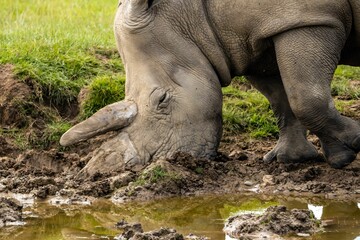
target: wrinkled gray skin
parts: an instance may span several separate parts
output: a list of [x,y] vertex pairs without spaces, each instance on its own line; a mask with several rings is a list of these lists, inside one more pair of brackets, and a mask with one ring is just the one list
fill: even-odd
[[[358,123],[339,114],[330,95],[330,83],[335,69],[339,63],[360,66],[360,0],[167,0],[124,0],[119,5],[115,21],[115,32],[118,48],[126,69],[126,99],[120,105],[128,104],[133,107],[132,118],[125,117],[126,111],[119,114],[119,119],[103,113],[77,125],[64,135],[61,141],[62,145],[68,145],[109,130],[119,130],[120,134],[106,143],[97,151],[85,170],[90,172],[90,168],[104,168],[104,161],[112,162],[112,168],[123,168],[146,163],[153,159],[172,156],[175,152],[186,152],[198,157],[215,157],[222,131],[222,98],[221,87],[228,85],[234,76],[246,76],[252,84],[268,98],[277,117],[280,130],[280,137],[276,147],[264,157],[265,161],[279,160],[285,162],[296,162],[312,159],[318,156],[318,152],[306,138],[306,130],[310,130],[320,138],[324,154],[329,164],[335,168],[341,168],[351,163],[360,149],[360,127]],[[113,119],[110,125],[93,134],[104,119]],[[107,106],[103,112],[112,112]]]

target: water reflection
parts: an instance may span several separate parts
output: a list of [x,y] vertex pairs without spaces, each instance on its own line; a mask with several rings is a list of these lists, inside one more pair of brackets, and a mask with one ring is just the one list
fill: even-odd
[[323,212],[323,208],[324,208],[323,206],[319,206],[311,204],[308,204],[308,209],[312,211],[313,212],[316,219],[321,220],[321,219]]
[[114,227],[115,223],[123,219],[129,222],[142,222],[145,232],[163,227],[170,227],[185,235],[190,233],[209,237],[213,240],[232,240],[222,233],[225,219],[236,213],[260,212],[273,205],[284,205],[289,208],[313,209],[315,216],[326,222],[325,232],[318,234],[311,239],[330,239],[359,240],[360,230],[360,213],[359,204],[354,202],[333,202],[321,199],[286,198],[242,196],[214,196],[191,198],[175,198],[152,202],[141,202],[117,205],[105,200],[97,201],[90,206],[82,205],[64,205],[54,206],[47,203],[37,203],[32,207],[24,210],[28,213],[26,220],[27,225],[15,228],[8,228],[0,230],[0,239],[25,239],[74,239],[78,238],[91,239],[111,239],[120,232]]

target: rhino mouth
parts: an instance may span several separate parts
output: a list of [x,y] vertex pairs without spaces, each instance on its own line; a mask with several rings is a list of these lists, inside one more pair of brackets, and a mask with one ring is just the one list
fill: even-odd
[[78,176],[82,177],[91,176],[97,173],[114,174],[123,172],[129,169],[136,171],[136,166],[140,166],[144,165],[135,147],[129,137],[128,133],[124,132],[120,132],[120,133],[110,139],[106,141],[97,149],[93,152],[90,160],[84,168],[79,172]]

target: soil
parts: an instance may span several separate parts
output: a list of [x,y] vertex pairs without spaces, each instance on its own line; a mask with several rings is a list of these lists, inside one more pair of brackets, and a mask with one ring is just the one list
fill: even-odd
[[5,198],[0,198],[0,228],[7,226],[15,225],[21,222],[22,220],[22,206],[15,201],[11,199]]
[[[153,162],[140,171],[127,170],[121,173],[117,172],[97,173],[87,176],[79,174],[91,157],[94,150],[105,140],[117,133],[110,133],[66,149],[62,148],[56,143],[43,150],[39,149],[23,149],[16,143],[16,137],[3,137],[11,135],[0,135],[0,193],[29,193],[41,199],[54,195],[68,197],[74,199],[85,196],[97,197],[112,197],[114,201],[150,200],[156,198],[210,194],[237,193],[252,192],[273,195],[298,195],[309,196],[319,195],[331,198],[360,200],[360,162],[359,158],[343,169],[333,169],[321,158],[309,162],[289,164],[274,162],[266,164],[262,161],[262,156],[274,147],[277,139],[259,140],[250,140],[242,135],[234,136],[224,135],[218,156],[215,160],[197,159],[186,154],[180,153],[170,159]],[[0,133],[15,127],[29,134],[42,131],[43,124],[33,124],[41,121],[33,115],[21,115],[18,102],[25,102],[32,98],[32,89],[23,82],[16,79],[12,73],[13,69],[10,65],[0,66]],[[319,147],[317,138],[310,135],[310,140]],[[354,108],[360,105],[354,102]]]
[[231,217],[227,220],[223,231],[229,236],[233,238],[240,239],[282,239],[281,236],[290,235],[309,236],[312,234],[321,230],[321,222],[315,219],[312,212],[310,210],[296,209],[289,210],[284,206],[274,206],[267,209],[264,214],[260,215],[250,214],[244,214]]
[[119,229],[123,230],[123,233],[115,237],[115,239],[122,240],[158,240],[208,240],[208,238],[201,236],[197,236],[193,234],[189,234],[189,235],[184,237],[182,234],[177,233],[175,229],[166,228],[162,228],[157,230],[155,230],[148,232],[144,232],[141,223],[128,223],[123,220],[117,223],[116,226]]

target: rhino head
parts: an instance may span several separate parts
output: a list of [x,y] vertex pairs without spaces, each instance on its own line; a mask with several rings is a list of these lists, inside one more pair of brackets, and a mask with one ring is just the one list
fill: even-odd
[[[229,73],[224,70],[225,63],[221,61],[222,53],[217,53],[216,40],[207,24],[197,23],[193,26],[186,25],[186,16],[178,16],[177,11],[172,11],[173,16],[169,16],[168,7],[176,9],[176,1],[124,0],[119,6],[115,20],[115,34],[118,48],[126,71],[125,100],[107,106],[100,110],[91,117],[75,126],[62,136],[60,143],[66,146],[112,130],[120,131],[118,135],[104,143],[92,158],[87,167],[89,169],[103,168],[106,164],[112,167],[142,165],[154,159],[171,157],[174,153],[185,152],[197,157],[215,157],[222,132],[222,96],[221,87],[223,79],[229,79]],[[201,5],[197,3],[193,11],[198,15],[205,15]],[[206,43],[198,45],[197,39],[203,39]],[[187,1],[191,4],[202,1]]]

